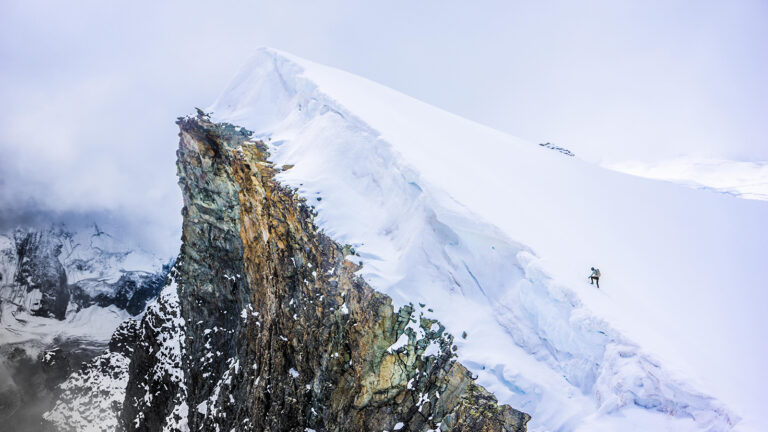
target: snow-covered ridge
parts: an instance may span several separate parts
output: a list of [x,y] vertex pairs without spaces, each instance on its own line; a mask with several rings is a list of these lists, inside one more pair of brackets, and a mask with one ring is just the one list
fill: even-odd
[[746,199],[768,201],[768,162],[751,162],[710,159],[684,158],[678,158],[652,163],[633,162],[613,163],[604,165],[608,168],[642,177],[664,180],[678,183],[701,189],[706,189]]
[[[556,236],[565,229],[588,231],[592,222],[602,230],[591,242],[603,247],[610,236],[649,235],[631,232],[633,219],[626,217],[627,227],[604,221],[602,214],[580,214],[589,196],[574,196],[573,189],[585,182],[622,204],[606,186],[623,187],[630,193],[646,185],[603,171],[476,124],[360,78],[265,48],[253,57],[209,110],[215,119],[250,128],[269,145],[274,163],[292,165],[279,179],[295,187],[319,212],[317,223],[336,240],[354,245],[364,265],[361,273],[371,285],[393,297],[396,303],[426,303],[454,335],[468,334],[459,351],[461,361],[479,375],[479,382],[505,402],[532,414],[531,430],[677,430],[729,431],[739,418],[721,403],[687,383],[688,374],[674,373],[615,328],[642,336],[646,324],[620,308],[634,305],[631,294],[612,302],[601,294],[583,290],[583,284],[559,267],[557,279],[546,266],[564,257],[554,252],[560,246],[585,269],[596,256],[602,263],[615,262],[586,251],[592,244],[585,245],[582,256],[568,249],[570,237]],[[616,284],[632,294],[638,286],[653,296],[639,270],[615,263]],[[512,235],[548,253],[549,263],[543,263],[529,246],[511,240]],[[706,267],[703,262],[675,263],[679,266]],[[656,352],[674,358],[674,351],[654,347]],[[743,229],[759,226],[749,218]],[[678,280],[671,276],[661,291]],[[658,321],[663,322],[664,310],[658,310]],[[608,217],[625,216],[610,210]]]

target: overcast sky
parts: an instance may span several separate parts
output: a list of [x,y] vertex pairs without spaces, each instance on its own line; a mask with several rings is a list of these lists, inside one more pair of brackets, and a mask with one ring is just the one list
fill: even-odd
[[65,212],[112,212],[153,230],[151,236],[177,238],[181,200],[175,179],[176,117],[210,104],[252,52],[259,46],[270,46],[367,77],[432,104],[534,142],[549,141],[571,149],[580,156],[596,162],[652,161],[687,155],[743,160],[768,160],[768,1],[506,1],[492,2],[408,1],[365,2],[355,1],[209,2],[179,1],[58,1],[4,0],[0,4],[0,181],[0,202],[5,215],[30,206]]

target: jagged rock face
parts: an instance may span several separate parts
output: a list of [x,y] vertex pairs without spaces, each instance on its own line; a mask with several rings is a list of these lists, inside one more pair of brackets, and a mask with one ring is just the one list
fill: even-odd
[[[144,310],[148,302],[157,297],[165,282],[165,277],[170,269],[170,264],[166,264],[159,273],[153,273],[141,271],[126,271],[114,284],[98,280],[89,280],[81,281],[70,286],[72,301],[78,309],[86,308],[93,305],[97,305],[101,307],[106,307],[113,305],[125,310],[132,315],[137,315]],[[83,288],[94,284],[99,285],[100,292],[96,294],[90,294],[95,290]]]
[[41,425],[43,412],[52,407],[59,396],[58,386],[73,372],[78,370],[82,364],[92,359],[104,350],[105,345],[84,344],[72,340],[63,342],[54,348],[35,355],[30,353],[21,346],[0,346],[0,426],[3,431],[14,432],[38,431],[44,429]]
[[31,302],[29,306],[30,311],[33,315],[53,318],[64,320],[70,296],[65,269],[58,259],[62,246],[56,237],[47,232],[41,231],[26,231],[18,230],[14,235],[18,265],[15,277],[15,282],[25,289],[27,293],[34,292],[38,294]]
[[[528,415],[497,403],[495,397],[474,383],[467,370],[454,359],[452,338],[438,322],[423,318],[417,308],[408,305],[395,312],[388,297],[373,290],[355,273],[360,267],[345,258],[351,252],[316,230],[312,212],[298,196],[274,180],[277,169],[267,162],[266,146],[252,139],[249,131],[227,124],[213,124],[205,117],[179,119],[181,141],[178,156],[179,181],[184,195],[183,245],[173,276],[176,283],[181,317],[166,319],[167,327],[149,323],[150,314],[142,321],[142,335],[133,352],[121,424],[127,430],[219,430],[326,431],[397,430],[524,431]],[[168,346],[173,337],[183,339],[177,347]]]
[[[68,314],[94,305],[105,307],[113,305],[134,315],[141,313],[148,302],[157,297],[164,284],[165,277],[171,267],[170,263],[163,266],[158,272],[115,269],[132,251],[107,251],[95,245],[82,245],[75,242],[72,233],[60,226],[54,226],[44,229],[29,228],[16,230],[0,244],[0,302],[17,305],[17,311],[25,311],[35,316],[64,320]],[[97,230],[98,236],[109,236]],[[74,252],[84,252],[82,257]]]
[[115,331],[109,343],[109,351],[92,359],[87,366],[76,372],[60,385],[61,394],[52,409],[44,414],[48,431],[79,431],[86,430],[107,432],[116,430],[118,426],[117,419],[123,405],[131,355],[139,337],[139,324],[137,320],[129,319],[121,324]]
[[123,408],[119,419],[124,430],[153,430],[185,431],[188,409],[186,401],[185,367],[182,366],[182,357],[186,346],[185,322],[181,314],[176,284],[171,284],[164,289],[157,301],[149,307],[139,326],[138,340],[133,346],[124,401]]
[[[187,412],[184,388],[184,373],[181,362],[184,344],[184,322],[181,318],[176,285],[172,284],[165,287],[156,301],[150,305],[140,321],[132,319],[123,322],[114,332],[107,351],[93,360],[59,386],[61,393],[54,407],[43,415],[53,432],[77,432],[85,430],[109,432],[117,430],[161,430],[152,425],[162,424],[167,431],[188,431],[186,424]],[[166,416],[163,407],[173,404],[179,405]]]

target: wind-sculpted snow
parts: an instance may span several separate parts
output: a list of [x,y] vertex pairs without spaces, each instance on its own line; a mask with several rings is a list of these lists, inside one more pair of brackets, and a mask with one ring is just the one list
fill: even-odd
[[[738,419],[723,404],[690,386],[606,322],[590,312],[572,289],[557,283],[548,276],[536,254],[452,198],[436,184],[429,182],[415,166],[390,144],[399,134],[383,135],[318,87],[311,78],[333,76],[342,83],[349,75],[264,49],[247,65],[209,111],[218,120],[248,127],[269,145],[272,162],[285,167],[278,179],[296,188],[318,211],[316,222],[332,239],[352,246],[363,268],[358,272],[373,287],[391,296],[396,304],[423,303],[454,334],[467,333],[458,343],[460,360],[478,376],[478,381],[504,402],[532,414],[529,431],[691,430],[728,431]],[[390,110],[389,116],[408,116],[411,112],[390,112],[397,107],[386,105],[401,96],[371,100],[368,119],[372,112]],[[445,153],[472,152],[472,135],[467,135],[463,148],[445,147]],[[434,114],[415,102],[413,112],[426,116]],[[459,122],[465,121],[440,112],[444,119]],[[468,165],[462,169],[482,171],[482,167]]]
[[[729,430],[737,420],[720,402],[699,392],[667,373],[659,362],[643,352],[637,345],[624,337],[605,322],[589,314],[573,292],[564,287],[556,285],[535,266],[535,257],[525,252],[520,252],[521,261],[531,263],[526,266],[526,275],[495,304],[496,319],[518,345],[537,360],[563,376],[565,380],[583,394],[593,396],[600,413],[613,414],[627,407],[638,407],[659,412],[677,418],[694,419],[702,428],[712,431]],[[534,387],[521,386],[525,392],[535,391]]]

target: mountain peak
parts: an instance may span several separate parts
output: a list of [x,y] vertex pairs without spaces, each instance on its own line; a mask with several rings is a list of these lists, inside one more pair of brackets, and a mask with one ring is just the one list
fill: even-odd
[[[391,296],[396,305],[425,302],[455,335],[467,330],[470,338],[458,342],[460,357],[501,400],[532,412],[532,425],[556,430],[570,423],[611,429],[616,416],[640,409],[645,420],[633,419],[638,424],[657,421],[653,414],[674,412],[677,418],[697,418],[692,424],[674,425],[679,430],[727,430],[736,417],[706,393],[714,393],[745,407],[756,403],[741,390],[761,368],[748,348],[762,343],[756,335],[750,343],[737,343],[729,334],[752,335],[757,322],[768,324],[758,308],[746,308],[715,321],[707,311],[721,310],[720,304],[748,304],[768,272],[749,256],[766,256],[768,243],[749,234],[761,231],[758,215],[768,216],[767,209],[745,202],[725,202],[728,198],[616,173],[472,122],[361,77],[266,48],[251,59],[209,109],[213,119],[246,127],[268,146],[272,163],[292,168],[278,174],[278,180],[290,186],[316,208],[318,225],[336,240],[356,248],[363,266],[359,272],[374,288]],[[584,284],[589,267],[599,263],[611,285],[597,293]],[[741,364],[739,386],[721,368],[721,364]],[[713,334],[726,349],[713,357],[710,348]],[[628,382],[656,382],[658,386],[627,387]],[[687,382],[707,382],[706,391],[696,389]],[[558,395],[573,392],[577,397],[564,403]],[[487,353],[490,339],[500,348]],[[696,241],[704,232],[713,242]],[[670,390],[678,396],[656,398]],[[722,220],[739,221],[724,228]],[[547,394],[533,401],[526,395]]]

